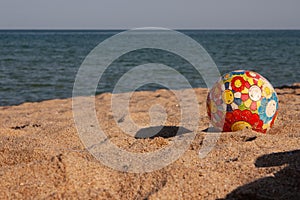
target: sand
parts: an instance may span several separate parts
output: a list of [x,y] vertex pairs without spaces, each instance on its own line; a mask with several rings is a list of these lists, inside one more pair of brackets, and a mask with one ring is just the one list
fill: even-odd
[[[300,84],[295,84],[291,87],[276,88],[280,102],[279,116],[273,128],[266,134],[259,133],[249,130],[240,131],[232,133],[222,133],[213,150],[204,158],[200,159],[198,153],[203,143],[209,123],[206,114],[206,89],[195,89],[198,99],[199,111],[201,116],[195,138],[186,151],[179,159],[162,169],[146,173],[132,173],[116,171],[102,164],[89,153],[79,138],[73,119],[72,106],[72,99],[61,99],[30,103],[26,103],[16,106],[0,107],[0,199],[59,199],[63,198],[74,199],[212,199],[300,199]],[[156,104],[160,104],[167,112],[167,120],[163,125],[168,126],[162,134],[148,138],[136,138],[125,134],[121,131],[114,120],[110,107],[111,94],[107,93],[96,96],[97,117],[101,121],[108,138],[119,147],[131,152],[152,152],[172,144],[173,133],[180,121],[179,108],[175,97],[170,91],[164,90],[157,91],[137,92],[131,97],[130,110],[132,119],[138,124],[146,127],[150,125],[149,109]],[[117,120],[121,123],[126,120],[125,116]]]

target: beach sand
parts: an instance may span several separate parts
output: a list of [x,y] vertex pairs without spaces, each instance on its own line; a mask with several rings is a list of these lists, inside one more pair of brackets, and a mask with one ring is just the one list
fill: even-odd
[[[102,164],[89,153],[79,138],[74,122],[72,110],[72,99],[62,99],[22,104],[17,106],[0,107],[0,199],[55,199],[60,198],[103,199],[216,199],[220,198],[235,199],[300,199],[300,84],[295,84],[291,87],[282,87],[276,89],[280,101],[278,118],[273,128],[266,134],[259,133],[249,130],[240,131],[232,133],[222,133],[213,150],[204,158],[200,159],[198,154],[207,132],[209,122],[206,116],[206,103],[207,89],[195,89],[199,103],[199,111],[201,116],[196,136],[186,152],[176,161],[159,170],[147,173],[129,173],[117,171]],[[111,94],[107,93],[96,96],[97,118],[102,121],[103,128],[112,142],[123,149],[133,152],[151,152],[169,145],[172,141],[172,133],[144,139],[138,139],[122,133],[115,122],[110,108]],[[150,119],[148,110],[152,105],[159,104],[164,107],[168,115],[166,122],[162,125],[173,127],[180,123],[180,109],[172,92],[165,90],[136,92],[132,97],[130,107],[131,118],[138,124],[142,126],[148,126]],[[120,124],[125,119],[119,119]]]

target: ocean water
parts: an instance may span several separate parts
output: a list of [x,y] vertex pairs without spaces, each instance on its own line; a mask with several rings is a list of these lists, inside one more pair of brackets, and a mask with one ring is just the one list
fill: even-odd
[[[58,98],[67,98],[72,96],[72,90],[76,74],[81,64],[90,51],[107,38],[120,32],[116,30],[96,31],[17,31],[2,30],[0,34],[0,106],[14,105],[26,102],[32,102]],[[263,75],[275,86],[289,85],[295,82],[299,82],[300,74],[300,31],[270,30],[227,30],[187,30],[181,31],[200,43],[207,51],[214,60],[222,74],[233,70],[242,69],[253,70]],[[138,65],[151,62],[167,64],[177,70],[184,75],[193,87],[206,87],[201,75],[197,74],[193,67],[183,59],[169,52],[152,49],[141,49],[121,56],[111,64],[98,84],[97,93],[111,92],[122,74]],[[146,84],[137,90],[155,90],[163,87],[156,84]]]

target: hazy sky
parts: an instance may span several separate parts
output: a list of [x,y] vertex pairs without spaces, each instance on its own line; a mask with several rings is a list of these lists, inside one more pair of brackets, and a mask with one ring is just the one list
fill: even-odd
[[272,29],[300,29],[300,0],[184,0],[99,0],[0,0],[0,29],[124,29],[140,27],[162,27],[176,29]]

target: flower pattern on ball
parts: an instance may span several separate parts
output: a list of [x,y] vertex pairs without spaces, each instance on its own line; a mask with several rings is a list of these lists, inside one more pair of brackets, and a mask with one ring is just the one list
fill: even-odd
[[237,92],[241,92],[244,88],[246,84],[246,82],[243,77],[239,76],[234,77],[231,81],[231,86],[233,90]]
[[239,94],[234,92],[232,89],[231,83],[226,81],[222,87],[222,91],[223,91],[222,95],[222,99],[223,101],[226,105],[226,111],[231,111],[235,109],[242,103]]
[[255,112],[260,105],[260,101],[262,97],[262,93],[261,90],[263,82],[255,79],[253,78],[248,78],[247,82],[245,83],[245,87],[243,91],[241,91],[241,99],[243,102],[243,107],[242,105],[241,109],[249,109]]
[[223,122],[225,107],[223,103],[222,98],[221,84],[216,84],[212,89],[208,96],[207,100],[208,114],[209,117],[212,123],[215,127],[219,127],[219,128],[223,126]]
[[267,131],[263,129],[263,122],[264,121],[260,120],[259,115],[248,110],[242,110],[244,111],[238,110],[233,110],[235,111],[226,113],[225,121],[223,130],[226,131],[236,131],[247,128],[248,129],[253,129],[253,130],[265,133]]
[[236,71],[230,72],[222,76],[213,87],[208,96],[207,101],[207,111],[212,124],[214,126],[224,131],[237,131],[245,128],[249,128],[259,132],[265,133],[274,123],[278,113],[278,99],[274,89],[267,79],[255,72],[249,71],[240,70]]
[[270,98],[263,98],[261,102],[261,106],[259,107],[258,112],[260,116],[260,117],[263,121],[266,124],[270,122],[274,116],[278,108],[278,100],[275,94],[276,93],[273,93]]

